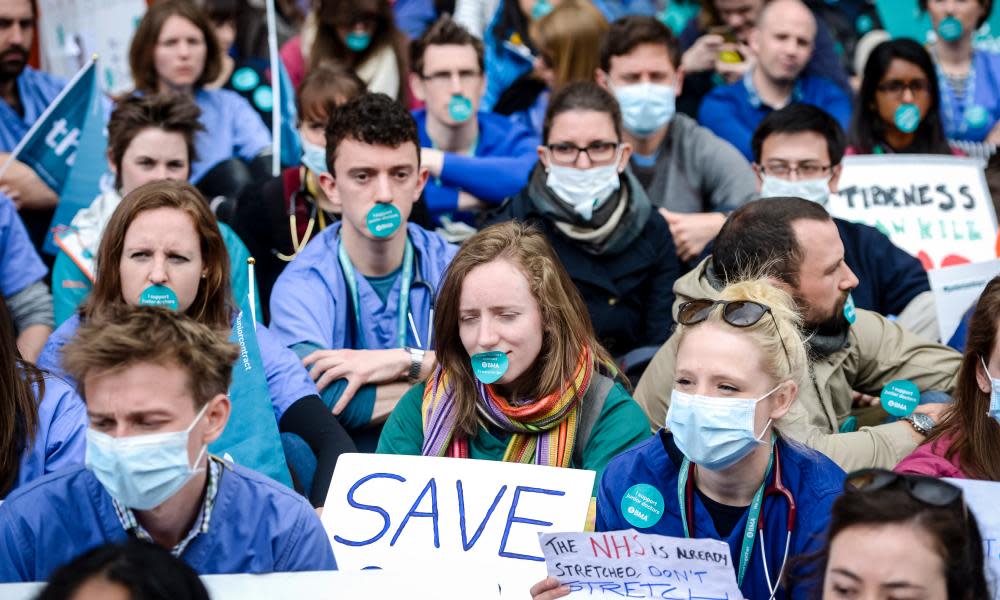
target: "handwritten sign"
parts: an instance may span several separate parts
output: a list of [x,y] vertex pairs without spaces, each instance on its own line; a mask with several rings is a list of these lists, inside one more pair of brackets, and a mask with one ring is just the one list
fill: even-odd
[[946,481],[962,488],[965,502],[975,515],[984,545],[985,565],[988,583],[990,583],[993,600],[1000,600],[1000,511],[996,510],[997,500],[1000,496],[1000,483],[988,481],[953,479],[948,477]]
[[963,317],[970,307],[974,306],[985,287],[992,278],[1000,274],[1000,258],[988,261],[949,267],[928,271],[929,282],[934,295],[941,340],[946,343],[955,332]]
[[926,269],[989,260],[996,257],[994,243],[997,237],[997,219],[985,180],[981,161],[949,156],[909,155],[871,155],[845,157],[838,193],[830,196],[827,208],[833,216],[874,226],[887,235],[896,245],[921,259]]
[[539,538],[545,557],[548,574],[571,588],[570,598],[597,597],[659,598],[697,598],[703,600],[738,600],[743,597],[737,584],[728,545],[723,541],[708,539],[687,539],[640,533],[634,530],[598,533],[542,533]]
[[545,567],[537,536],[538,532],[583,530],[595,475],[590,471],[477,460],[366,454],[348,454],[340,457],[329,489],[322,519],[341,570],[418,568],[425,573],[439,573],[441,578],[466,569],[487,569],[506,598],[525,598],[531,585],[545,577]]

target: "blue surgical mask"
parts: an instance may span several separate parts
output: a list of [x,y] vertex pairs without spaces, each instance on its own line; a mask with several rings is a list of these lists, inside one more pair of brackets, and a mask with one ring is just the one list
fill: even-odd
[[[89,428],[86,432],[86,449],[85,464],[111,496],[127,507],[138,510],[152,510],[176,494],[200,469],[193,468],[189,462],[188,441],[190,432],[200,420],[208,408],[207,403],[188,427],[182,431],[116,438]],[[207,448],[205,445],[195,460],[195,466],[199,463]]]
[[546,185],[559,199],[571,207],[585,220],[590,221],[594,211],[608,201],[620,187],[620,180],[618,165],[621,155],[619,150],[611,164],[587,169],[556,165],[551,160],[547,172]]
[[623,123],[627,130],[638,137],[645,137],[658,130],[669,122],[675,114],[676,106],[676,98],[674,86],[649,83],[647,82],[616,87],[613,92],[621,107]]
[[318,175],[328,172],[326,161],[326,148],[313,144],[302,138],[301,142],[303,151],[301,161],[309,170]]
[[713,471],[724,469],[736,463],[748,455],[762,440],[771,423],[770,418],[759,436],[754,430],[755,412],[757,404],[780,387],[776,387],[758,399],[712,397],[690,394],[674,389],[671,395],[671,402],[667,417],[667,428],[671,431],[676,446],[691,462]]
[[990,379],[991,385],[991,397],[988,415],[1000,423],[1000,378],[994,378],[990,373],[986,365],[984,358],[980,356],[981,362],[985,372]]
[[361,52],[367,49],[371,42],[372,34],[365,32],[357,32],[351,31],[346,36],[346,44],[351,51],[356,52]]
[[823,206],[827,205],[830,194],[829,185],[830,177],[807,180],[791,181],[763,174],[760,198],[797,197],[812,201]]

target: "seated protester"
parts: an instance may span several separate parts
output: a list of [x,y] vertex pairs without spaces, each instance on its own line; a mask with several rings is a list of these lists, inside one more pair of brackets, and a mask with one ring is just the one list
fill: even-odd
[[412,46],[413,71],[409,80],[415,96],[427,107],[413,112],[420,136],[421,162],[430,172],[430,178],[424,190],[424,197],[433,222],[440,225],[441,217],[471,223],[475,212],[487,206],[497,204],[523,187],[536,160],[537,134],[503,116],[478,110],[484,86],[484,45],[445,15],[427,30]]
[[[703,0],[698,15],[689,20],[679,35],[680,48],[682,53],[681,66],[686,74],[685,86],[678,100],[678,111],[695,117],[704,96],[718,86],[739,81],[755,64],[754,52],[749,45],[751,32],[768,0]],[[831,28],[820,18],[816,18],[817,27],[813,51],[807,62],[804,73],[809,76],[817,76],[831,81],[846,92],[850,92],[850,84]],[[815,17],[821,8],[809,3]],[[844,6],[842,1],[837,3],[837,10]]]
[[208,592],[195,571],[184,561],[176,557],[163,547],[138,538],[127,538],[122,542],[98,546],[81,554],[55,571],[35,600],[83,600],[111,595],[128,600],[210,600]]
[[325,229],[279,276],[271,296],[271,325],[277,335],[302,358],[328,406],[357,440],[370,440],[409,387],[408,382],[430,375],[436,363],[432,349],[433,296],[443,273],[456,250],[439,236],[407,221],[427,179],[427,170],[420,165],[419,140],[415,121],[403,107],[384,94],[364,94],[333,110],[326,131],[327,172],[318,177],[323,192],[342,208],[342,220]]
[[297,91],[296,104],[299,120],[298,129],[303,148],[302,165],[284,169],[280,175],[261,184],[245,188],[238,201],[231,222],[234,230],[247,245],[249,251],[256,261],[256,273],[265,323],[270,320],[269,301],[274,284],[286,265],[298,255],[312,239],[340,218],[341,208],[327,197],[319,184],[319,175],[328,171],[326,164],[325,130],[330,114],[335,107],[363,93],[364,85],[353,73],[337,65],[324,65],[311,70]]
[[[108,123],[108,168],[115,176],[115,189],[98,195],[89,207],[80,210],[71,221],[70,226],[54,233],[54,242],[60,248],[53,269],[53,299],[56,324],[60,325],[75,314],[90,292],[96,279],[96,259],[105,228],[123,197],[135,189],[151,181],[170,180],[186,181],[190,174],[195,153],[195,134],[202,130],[197,105],[184,95],[155,93],[147,95],[132,95],[118,100]],[[229,258],[232,291],[240,298],[247,297],[250,284],[245,262],[251,255],[238,236],[226,224],[218,224]]]
[[677,40],[668,28],[654,17],[629,16],[614,22],[603,42],[597,82],[614,93],[622,110],[624,130],[623,137],[633,148],[629,167],[667,223],[681,259],[687,261],[699,256],[707,243],[716,236],[724,221],[725,214],[754,198],[753,174],[746,160],[730,145],[686,115],[675,113],[675,99],[684,87],[685,75],[680,66]]
[[[820,108],[805,104],[794,104],[767,115],[755,132],[752,143],[759,190],[762,197],[800,197],[826,206],[830,195],[837,193],[845,146],[844,132],[834,118]],[[844,261],[860,280],[850,294],[856,307],[877,312],[885,316],[896,316],[899,323],[912,332],[929,340],[937,341],[939,333],[935,304],[926,272],[918,259],[894,245],[885,234],[873,227],[834,217],[845,252]]]
[[511,221],[485,228],[464,243],[442,281],[435,318],[435,346],[439,363],[433,374],[408,391],[387,421],[378,444],[378,453],[468,458],[594,470],[599,476],[611,458],[649,437],[640,409],[616,379],[617,370],[612,359],[596,339],[581,298],[545,237],[532,227]]
[[317,515],[303,498],[276,482],[253,471],[205,453],[207,446],[221,435],[232,411],[227,392],[240,347],[227,341],[228,327],[212,326],[162,308],[119,307],[85,323],[63,354],[68,373],[81,384],[91,425],[86,433],[86,465],[53,473],[15,491],[0,507],[0,582],[43,581],[60,566],[92,547],[138,537],[169,549],[201,574],[256,573],[336,569],[331,547]]
[[396,26],[390,2],[386,0],[316,0],[299,33],[281,47],[281,59],[294,86],[300,85],[311,69],[324,64],[335,63],[354,72],[365,84],[370,92],[383,93],[405,104],[407,99],[406,84],[407,64],[406,37]]
[[11,314],[16,335],[16,346],[22,357],[29,362],[36,361],[54,325],[51,294],[45,281],[47,269],[33,246],[25,227],[13,202],[0,190],[0,293]]
[[[52,334],[39,360],[39,366],[76,383],[64,360],[64,346],[76,337],[81,325],[126,304],[132,306],[159,302],[214,328],[229,330],[239,315],[233,307],[246,305],[243,299],[234,299],[230,286],[230,265],[221,233],[202,196],[188,183],[167,180],[149,183],[130,192],[121,202],[109,220],[97,254],[97,264],[113,266],[98,272],[93,292],[80,311],[67,320]],[[307,441],[317,458],[317,487],[305,491],[317,506],[324,502],[332,470],[340,453],[355,450],[345,433],[319,400],[315,386],[295,355],[284,347],[269,329],[258,323],[255,335],[267,390],[247,395],[251,408],[263,405],[262,414],[272,413],[281,433],[295,434]],[[233,423],[254,418],[253,414],[236,411]]]
[[938,477],[965,478],[1000,481],[1000,462],[994,460],[996,452],[1000,452],[1000,334],[1000,277],[995,277],[986,287],[979,299],[969,323],[962,364],[954,394],[954,406],[931,437],[898,465],[896,472],[924,474]]
[[943,126],[948,139],[1000,144],[1000,55],[989,50],[973,48],[973,37],[977,29],[986,22],[993,7],[993,0],[980,0],[952,3],[936,0],[919,0],[920,9],[929,13],[932,26],[937,33],[935,41],[929,48],[935,64],[942,106]]
[[814,570],[825,600],[895,597],[897,591],[903,597],[949,600],[975,600],[991,597],[984,566],[984,542],[974,514],[964,502],[961,488],[939,479],[899,474],[878,470],[869,470],[847,476],[844,493],[833,504],[829,532]]
[[205,87],[211,89],[226,89],[241,95],[257,113],[269,131],[273,120],[271,111],[273,100],[267,55],[255,56],[242,54],[236,38],[240,35],[238,24],[242,12],[255,12],[257,9],[249,4],[249,0],[198,0],[211,24],[217,42],[220,64],[219,72],[215,80],[206,83]]
[[243,186],[269,172],[271,145],[270,132],[247,101],[238,94],[229,90],[209,89],[204,86],[217,78],[220,70],[220,54],[216,37],[209,20],[199,7],[186,0],[162,0],[151,5],[137,27],[129,49],[129,63],[136,90],[146,95],[157,93],[176,93],[192,98],[201,110],[199,121],[202,126],[195,139],[190,178],[208,196],[235,196]]
[[[818,549],[827,526],[831,505],[841,492],[845,473],[825,456],[785,437],[780,420],[795,402],[800,386],[808,385],[808,357],[799,328],[800,319],[791,296],[763,280],[730,283],[715,299],[698,299],[682,304],[678,312],[677,378],[665,427],[653,438],[613,459],[605,470],[598,490],[596,532],[641,528],[643,532],[675,537],[716,539],[728,543],[742,597],[757,599],[808,598],[808,591],[795,580],[800,574],[795,559]],[[659,506],[655,514],[638,515],[639,500],[632,501],[637,488]],[[555,579],[540,583],[532,590],[536,599],[547,590],[553,592],[543,598],[561,597]],[[791,529],[786,529],[790,517],[795,522]]]
[[523,76],[531,74],[535,67],[537,48],[531,38],[529,27],[531,22],[546,16],[561,0],[498,0],[488,26],[482,36],[485,50],[485,90],[479,109],[486,111],[494,111],[504,92]]
[[813,50],[816,31],[816,19],[801,0],[772,0],[763,9],[750,35],[749,43],[756,56],[756,63],[739,81],[713,90],[702,101],[698,114],[699,122],[736,147],[748,161],[753,159],[750,144],[753,132],[768,113],[794,102],[800,102],[815,105],[827,111],[846,127],[851,115],[851,100],[847,93],[827,79],[804,74],[805,67]]
[[0,430],[0,500],[15,489],[56,470],[84,462],[84,434],[86,426],[86,409],[76,392],[64,381],[45,372],[22,358],[15,345],[13,324],[5,302],[0,298],[0,379],[3,383],[0,401],[4,417]]
[[[814,202],[798,198],[771,198],[752,202],[732,213],[715,241],[712,254],[674,284],[678,302],[716,296],[723,287],[749,273],[766,275],[790,292],[804,321],[812,377],[799,391],[799,400],[777,424],[784,435],[822,452],[846,470],[875,466],[892,468],[927,437],[945,409],[945,404],[923,404],[904,420],[849,432],[853,391],[877,397],[887,382],[908,378],[920,391],[954,391],[961,356],[946,346],[930,343],[876,313],[848,306],[851,291],[859,281],[844,261],[845,252],[837,228],[824,208]],[[675,380],[677,338],[673,335],[653,358],[638,385],[635,395],[654,428],[664,422]]]
[[905,38],[880,43],[871,53],[865,66],[858,102],[848,135],[847,155],[904,153],[925,154],[962,154],[951,149],[945,135],[940,114],[940,90],[934,66],[928,53],[918,42]]
[[657,347],[668,338],[672,324],[672,287],[679,274],[676,255],[667,223],[655,212],[638,181],[625,170],[632,148],[621,138],[621,113],[612,95],[594,83],[577,82],[563,88],[553,96],[546,115],[543,143],[538,149],[539,161],[532,173],[528,186],[487,218],[492,223],[513,219],[535,225],[548,239],[585,302],[599,342],[636,377]]

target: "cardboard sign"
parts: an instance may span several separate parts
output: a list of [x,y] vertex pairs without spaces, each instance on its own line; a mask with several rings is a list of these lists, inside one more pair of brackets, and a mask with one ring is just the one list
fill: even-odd
[[325,503],[322,519],[341,570],[409,568],[446,577],[466,569],[487,569],[505,598],[525,598],[531,586],[547,575],[537,537],[539,532],[583,530],[596,473],[590,471],[477,460],[366,454],[349,454],[340,456]]
[[949,156],[907,155],[846,156],[839,182],[839,193],[830,196],[827,209],[833,216],[874,226],[887,235],[897,246],[919,258],[927,269],[988,260],[996,257],[994,244],[997,237],[997,219],[985,180],[981,161]]
[[697,598],[705,600],[738,600],[743,597],[737,584],[729,547],[725,542],[711,539],[687,539],[640,533],[634,530],[598,533],[568,533],[540,534],[539,539],[546,559],[547,573],[571,589],[570,598],[598,597],[657,598]]
[[1000,496],[1000,483],[988,481],[968,480],[946,478],[945,480],[963,489],[964,500],[976,518],[983,542],[987,580],[991,587],[992,596],[993,600],[1000,600],[1000,513],[997,509],[997,501]]
[[956,266],[928,271],[929,282],[934,295],[941,340],[946,343],[954,334],[964,315],[977,301],[985,287],[992,278],[1000,274],[1000,258],[988,261]]

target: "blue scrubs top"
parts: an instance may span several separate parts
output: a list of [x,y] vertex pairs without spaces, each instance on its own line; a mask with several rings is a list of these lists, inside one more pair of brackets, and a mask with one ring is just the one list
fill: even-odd
[[195,100],[202,112],[198,121],[206,128],[195,135],[195,150],[197,158],[191,166],[190,182],[196,183],[213,167],[220,162],[236,157],[246,161],[251,160],[270,148],[272,142],[270,133],[253,108],[242,96],[235,92],[223,89],[202,89],[195,91]]
[[[305,343],[325,349],[390,349],[399,347],[397,335],[399,302],[402,284],[398,277],[384,304],[365,277],[357,277],[361,321],[365,326],[363,345],[355,339],[355,319],[347,287],[338,257],[341,222],[325,229],[310,242],[302,253],[284,269],[273,289],[271,297],[271,328],[287,347]],[[430,320],[431,292],[417,280],[426,281],[435,295],[444,272],[458,249],[437,235],[411,223],[407,228],[417,264],[410,291],[409,301],[415,327],[422,341],[419,345],[407,323],[407,346],[425,348]]]
[[[295,353],[283,345],[270,330],[258,322],[256,333],[261,358],[266,376],[270,398],[276,419],[279,423],[285,411],[296,401],[304,397],[318,394],[318,390]],[[51,334],[38,359],[38,365],[49,372],[59,375],[75,386],[76,382],[62,369],[61,354],[63,346],[75,337],[76,331],[80,324],[80,314],[75,314],[61,325]]]
[[[44,278],[47,273],[47,269],[32,244],[27,231],[12,202],[8,197],[0,193],[0,293],[7,298],[22,291],[32,284]],[[7,106],[0,101],[0,109]]]
[[[657,435],[614,458],[605,469],[598,492],[596,530],[600,532],[634,528],[642,532],[684,538],[677,487],[682,454],[674,444],[670,433],[662,429]],[[792,568],[791,558],[818,550],[822,545],[833,501],[842,493],[845,473],[824,455],[794,442],[779,438],[775,446],[781,457],[782,481],[797,503],[797,517],[793,528],[787,570]],[[761,511],[769,573],[775,578],[781,566],[787,531],[788,504],[782,496],[770,495],[765,498]],[[734,570],[738,569],[741,544],[747,519],[746,512],[726,539],[718,535],[712,518],[696,492],[694,498],[694,536],[727,541],[734,561]],[[662,497],[660,518],[650,517],[648,526],[644,527],[632,514],[625,518],[631,502],[625,500],[626,492],[640,484],[654,488]],[[741,588],[744,598],[770,598],[763,569],[759,540],[755,539],[753,552]],[[811,591],[798,586],[789,594],[783,587],[774,598],[808,599]],[[656,494],[640,489],[647,498]],[[769,477],[769,486],[773,481],[773,470]]]
[[[198,534],[180,556],[200,574],[262,573],[337,569],[331,545],[316,513],[304,498],[273,480],[237,465],[225,463],[207,532]],[[90,471],[82,466],[51,474],[17,490],[0,507],[0,582],[45,581],[55,569],[84,552],[99,545],[122,542],[128,537],[117,516],[110,496]]]
[[940,67],[936,66],[941,97],[941,113],[946,134],[949,139],[977,142],[982,142],[1000,118],[1000,54],[978,49],[973,54],[970,77],[967,84],[966,93],[961,102],[956,97],[953,89]]
[[0,152],[11,152],[34,123],[57,96],[67,82],[63,79],[26,67],[17,80],[17,87],[24,114],[20,115],[5,102],[0,100]]
[[70,466],[83,464],[85,453],[85,432],[87,425],[86,408],[82,400],[66,382],[56,377],[46,375],[44,379],[44,395],[38,400],[38,427],[32,445],[22,453],[19,465],[18,477],[13,489],[16,489],[44,475]]

